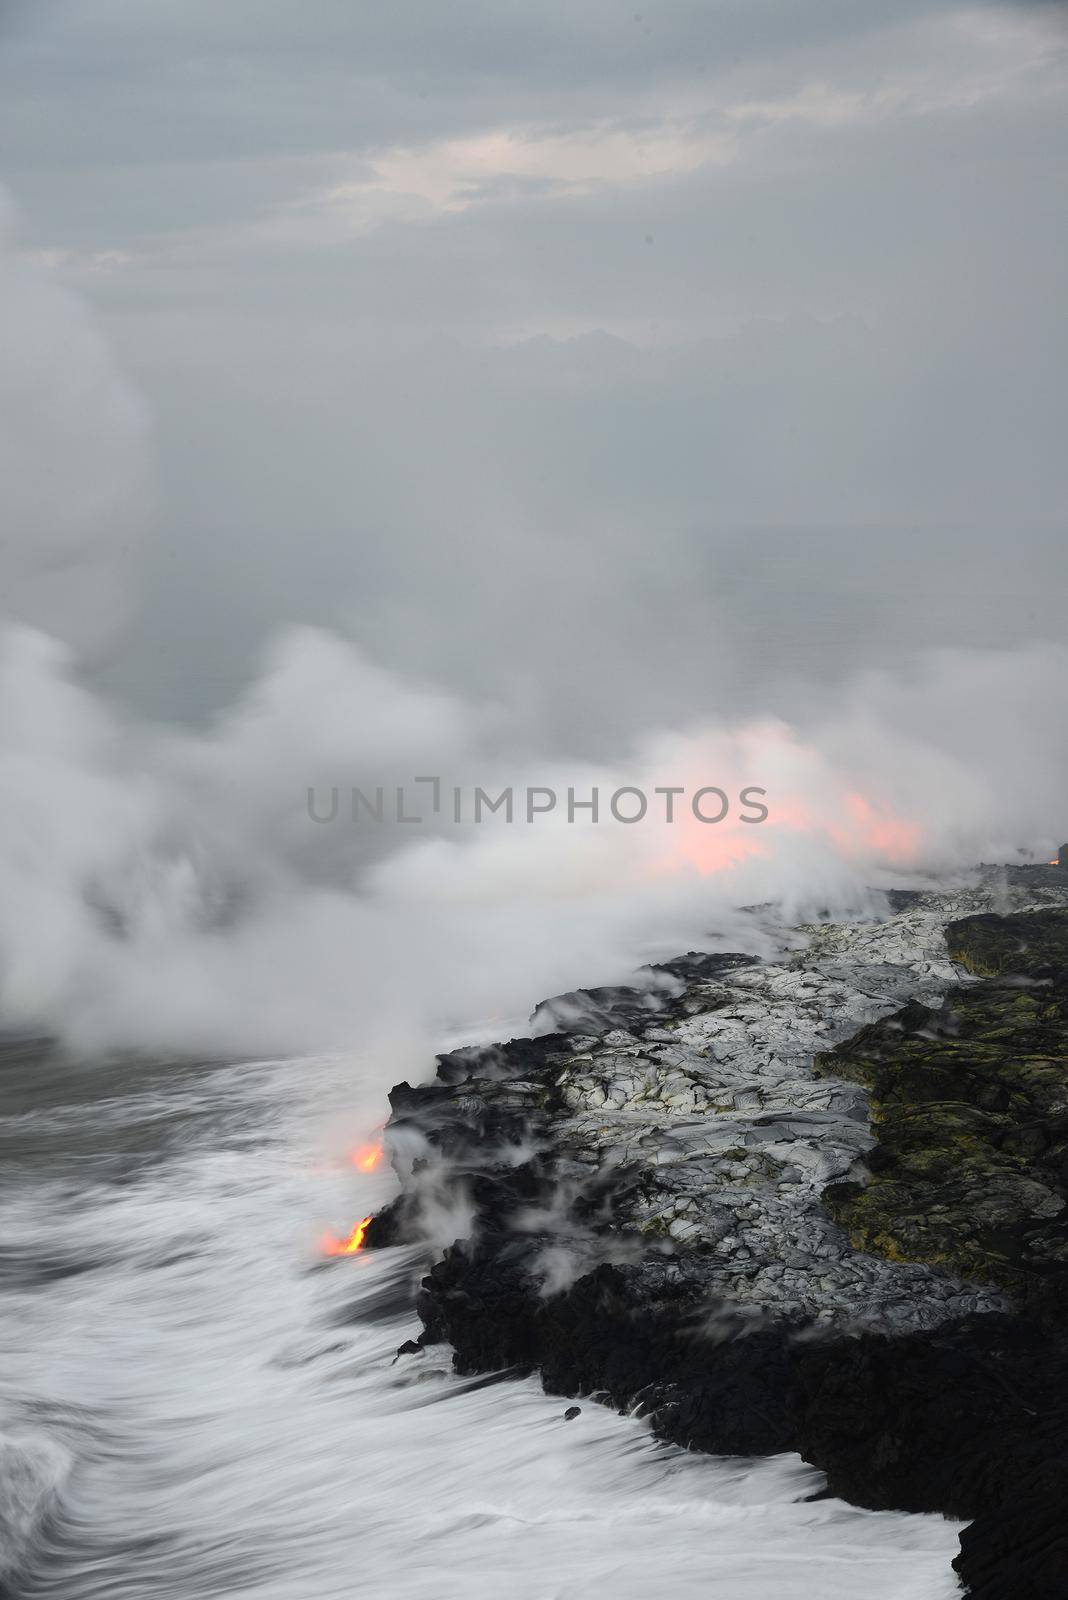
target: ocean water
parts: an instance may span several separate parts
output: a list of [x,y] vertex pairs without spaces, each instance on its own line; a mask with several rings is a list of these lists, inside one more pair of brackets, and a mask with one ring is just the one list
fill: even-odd
[[0,1587],[6,1600],[216,1600],[334,1600],[365,1595],[394,1600],[600,1600],[600,1596],[719,1600],[937,1600],[959,1593],[950,1565],[959,1527],[939,1518],[869,1513],[811,1496],[822,1480],[794,1456],[756,1462],[701,1457],[657,1444],[644,1423],[584,1402],[575,1420],[532,1379],[461,1380],[451,1373],[447,1350],[396,1358],[397,1345],[418,1331],[411,1303],[421,1261],[410,1249],[324,1260],[322,1230],[344,1231],[393,1192],[389,1171],[357,1172],[347,1154],[383,1120],[384,1100],[358,1084],[383,1078],[352,1057],[235,1064],[82,1064],[13,1048],[0,1056]]

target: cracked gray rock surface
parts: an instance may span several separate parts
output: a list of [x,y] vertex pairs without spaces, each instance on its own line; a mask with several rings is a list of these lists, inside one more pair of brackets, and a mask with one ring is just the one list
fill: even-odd
[[[542,1004],[537,1020],[563,1026],[536,1077],[484,1077],[486,1052],[469,1051],[471,1077],[454,1092],[453,1105],[529,1108],[531,1137],[553,1159],[558,1198],[514,1212],[515,1229],[547,1236],[542,1265],[547,1293],[603,1261],[644,1259],[652,1275],[702,1288],[711,1304],[727,1302],[737,1313],[811,1323],[916,1331],[976,1311],[1005,1309],[1006,1296],[989,1286],[963,1281],[930,1266],[886,1259],[855,1249],[821,1204],[823,1187],[846,1176],[863,1176],[863,1158],[873,1144],[866,1095],[856,1084],[814,1075],[811,1058],[914,997],[931,1004],[967,976],[947,958],[942,930],[949,921],[974,913],[1068,905],[1068,888],[1013,885],[992,871],[971,887],[931,891],[884,920],[818,924],[787,931],[777,960],[735,966],[710,978],[687,976],[664,1014],[633,993],[625,1026],[575,1033],[576,996]],[[626,1198],[611,1217],[577,1222],[572,1197],[618,1173]],[[589,1012],[603,1023],[603,1006]]]

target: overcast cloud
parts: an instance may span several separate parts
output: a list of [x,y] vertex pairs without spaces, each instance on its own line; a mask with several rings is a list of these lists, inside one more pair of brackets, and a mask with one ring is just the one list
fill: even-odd
[[[865,665],[906,666],[926,644],[997,645],[1062,636],[1066,602],[1063,300],[1066,35],[1062,7],[815,3],[401,3],[169,0],[7,2],[0,10],[0,152],[19,218],[17,271],[40,294],[76,291],[126,378],[117,426],[131,438],[149,417],[144,467],[155,475],[152,518],[137,467],[121,456],[142,538],[100,534],[129,611],[94,671],[142,710],[195,719],[229,700],[280,623],[321,623],[348,635],[376,661],[506,705],[542,741],[605,754],[633,730],[687,715],[788,709],[807,681],[832,685]],[[70,615],[51,623],[83,643]]]

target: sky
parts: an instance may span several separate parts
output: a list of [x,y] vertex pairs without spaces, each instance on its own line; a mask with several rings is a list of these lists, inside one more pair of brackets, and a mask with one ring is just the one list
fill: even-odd
[[231,702],[287,625],[332,629],[382,666],[500,706],[543,747],[609,758],[637,731],[698,714],[781,712],[874,666],[902,672],[932,645],[998,648],[1063,637],[1068,584],[1065,530],[1064,168],[1068,31],[1062,6],[822,0],[666,0],[662,3],[359,0],[0,0],[0,177],[9,201],[2,272],[13,361],[0,390],[29,479],[7,472],[7,607],[73,641],[93,682],[139,713],[197,724]]
[[[870,887],[1017,857],[1047,859],[1063,839],[1068,688],[1064,302],[1067,33],[1063,6],[821,0],[568,1],[460,0],[0,0],[0,1024],[104,1049],[117,1045],[199,1051],[319,1048],[507,1016],[578,982],[618,981],[658,954],[771,939],[744,910],[774,901],[789,919],[879,909]],[[419,826],[319,826],[305,809],[306,786],[399,784],[422,772],[471,787],[682,785],[766,789],[767,827],[680,825],[461,824],[426,809]]]

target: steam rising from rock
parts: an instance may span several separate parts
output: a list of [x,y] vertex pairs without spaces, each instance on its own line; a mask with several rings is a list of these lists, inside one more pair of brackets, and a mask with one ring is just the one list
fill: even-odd
[[[280,640],[258,684],[206,734],[127,725],[77,683],[62,648],[37,633],[10,630],[0,650],[0,736],[5,756],[0,802],[0,977],[6,1026],[54,1031],[81,1044],[245,1051],[339,1046],[403,1026],[436,1032],[492,1014],[521,1019],[539,994],[626,977],[638,962],[697,945],[766,950],[775,932],[741,907],[773,901],[791,919],[876,906],[867,887],[1004,857],[1022,844],[1047,859],[1063,829],[1064,755],[1043,729],[1064,724],[1068,653],[1048,646],[1001,657],[934,657],[910,684],[870,678],[806,726],[713,724],[650,737],[619,769],[557,770],[549,760],[504,768],[492,715],[380,671],[343,641],[305,630]],[[305,808],[308,782],[387,783],[437,768],[488,785],[515,780],[574,786],[703,782],[766,787],[771,815],[765,824],[567,822],[564,816],[460,826],[429,814],[416,826],[311,822]]]
[[[145,517],[145,420],[83,308],[14,250],[6,221],[0,256],[0,319],[10,355],[0,375],[0,508],[4,524],[0,657],[0,1026],[54,1033],[83,1047],[127,1046],[192,1051],[301,1050],[402,1035],[407,1044],[487,1016],[498,1036],[543,994],[626,978],[639,962],[695,946],[765,950],[778,933],[741,907],[771,901],[788,919],[876,907],[868,886],[1031,848],[1046,860],[1063,837],[1068,650],[1047,643],[1013,653],[931,655],[906,678],[869,674],[832,696],[813,693],[805,719],[732,719],[718,685],[702,719],[677,724],[665,685],[659,723],[609,763],[564,763],[516,706],[474,702],[377,666],[349,641],[311,628],[288,630],[271,645],[258,680],[205,731],[133,725],[78,682],[78,664],[111,636],[127,602],[128,542]],[[766,789],[768,822],[703,824],[683,807],[677,822],[568,821],[562,809],[531,824],[494,815],[476,827],[427,813],[417,825],[315,824],[305,809],[308,786],[392,787],[429,772],[466,788],[547,785],[561,794],[670,785]]]

